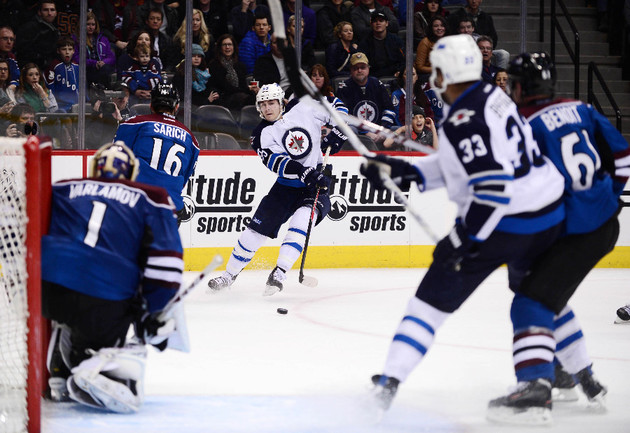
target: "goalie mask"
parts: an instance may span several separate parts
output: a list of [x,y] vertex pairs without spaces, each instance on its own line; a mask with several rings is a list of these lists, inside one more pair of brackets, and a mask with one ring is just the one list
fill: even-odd
[[[430,60],[432,67],[432,72],[429,79],[432,88],[440,95],[445,91],[448,85],[481,80],[482,66],[482,55],[472,36],[465,34],[460,35],[446,36],[438,40],[435,45],[430,54]],[[436,85],[437,74],[438,68],[442,75],[441,87]]]
[[284,113],[284,90],[276,83],[272,83],[270,84],[266,84],[262,86],[256,96],[256,108],[261,118],[265,119],[261,111],[260,103],[264,101],[274,100],[278,100],[281,108],[280,114]]
[[132,151],[121,140],[116,142],[107,144],[101,147],[95,154],[91,162],[90,169],[90,177],[98,178],[135,180],[137,176],[139,164]]

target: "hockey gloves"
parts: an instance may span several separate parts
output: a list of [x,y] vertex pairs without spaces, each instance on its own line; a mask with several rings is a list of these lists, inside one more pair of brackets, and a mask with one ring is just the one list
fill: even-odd
[[469,237],[461,223],[457,223],[448,235],[437,243],[433,253],[434,263],[440,264],[448,270],[459,271],[461,267],[462,260],[466,257],[475,257],[478,253],[479,242],[475,241]]
[[375,189],[380,190],[387,189],[384,181],[388,175],[396,185],[403,191],[408,192],[412,181],[420,185],[424,182],[421,174],[416,167],[399,158],[391,157],[377,153],[375,156],[367,157],[367,161],[360,166],[360,172],[365,176]]
[[327,190],[331,182],[331,178],[320,172],[314,167],[305,168],[300,177],[300,179],[307,187],[312,189],[315,188],[320,189]]
[[164,321],[158,320],[158,316],[155,314],[149,314],[147,311],[143,316],[137,327],[136,332],[139,337],[143,339],[145,343],[151,344],[161,351],[163,351],[167,346],[169,336],[175,332],[176,322],[173,318],[169,318]]
[[340,151],[342,147],[346,141],[348,137],[335,127],[333,127],[329,133],[321,140],[321,148],[324,153],[329,146],[331,149],[330,154],[335,154]]

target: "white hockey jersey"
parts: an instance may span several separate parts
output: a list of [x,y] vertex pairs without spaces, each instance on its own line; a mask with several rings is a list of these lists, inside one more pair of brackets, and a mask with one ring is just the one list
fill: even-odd
[[425,179],[423,188],[430,189],[446,186],[449,198],[457,204],[458,215],[470,236],[479,241],[485,240],[494,230],[524,234],[540,232],[561,222],[564,217],[564,208],[561,200],[564,188],[562,176],[551,162],[543,156],[533,136],[530,126],[518,113],[516,105],[500,88],[478,81],[455,101],[440,126],[438,153],[418,159],[415,163]]

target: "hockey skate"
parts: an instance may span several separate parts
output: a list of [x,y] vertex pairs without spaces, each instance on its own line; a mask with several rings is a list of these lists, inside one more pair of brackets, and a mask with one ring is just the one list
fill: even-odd
[[630,324],[630,304],[624,306],[619,308],[616,313],[617,318],[616,316],[614,323],[619,324],[625,323]]
[[369,397],[369,402],[370,410],[376,410],[376,421],[380,422],[385,412],[389,409],[396,394],[400,381],[395,378],[382,375],[374,375],[371,379],[374,386]]
[[232,285],[236,278],[236,276],[233,276],[225,271],[223,274],[208,281],[208,286],[209,288],[208,293],[214,293],[218,292],[223,289]]
[[283,287],[282,281],[286,280],[286,272],[282,269],[280,267],[276,266],[269,275],[264,292],[263,291],[263,296],[270,296],[280,291],[282,291]]
[[607,394],[607,390],[594,376],[590,368],[585,368],[577,373],[575,376],[583,391],[589,400],[590,406],[592,409],[604,411],[606,410],[606,402],[605,395]]
[[555,379],[552,385],[552,398],[553,402],[573,402],[578,401],[578,393],[576,387],[576,383],[572,376],[565,370],[564,370],[560,364],[555,364]]
[[552,408],[551,391],[551,385],[550,381],[541,378],[534,381],[520,382],[517,386],[515,390],[508,395],[491,401],[488,406],[487,418],[492,421],[502,423],[522,425],[547,425],[552,423],[551,408]]

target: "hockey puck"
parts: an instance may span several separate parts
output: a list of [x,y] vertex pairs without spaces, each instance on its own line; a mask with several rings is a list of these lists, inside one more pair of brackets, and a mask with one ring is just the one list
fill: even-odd
[[277,311],[277,313],[282,314],[284,315],[288,313],[288,310],[284,308],[278,308]]

